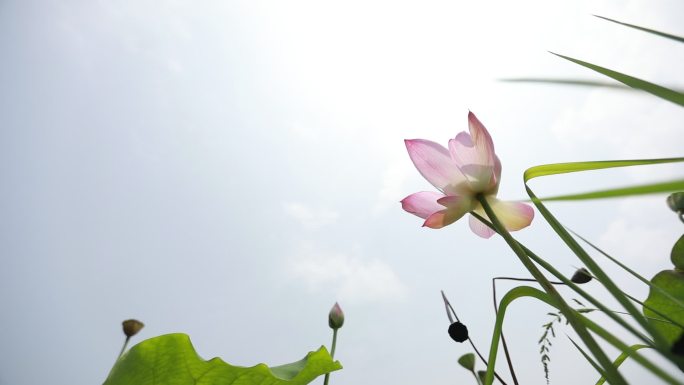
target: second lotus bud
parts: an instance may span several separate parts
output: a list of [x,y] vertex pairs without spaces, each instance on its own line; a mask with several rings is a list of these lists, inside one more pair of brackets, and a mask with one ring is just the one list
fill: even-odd
[[328,321],[330,328],[334,329],[338,329],[342,327],[344,323],[344,314],[341,308],[337,302],[331,309],[328,317]]

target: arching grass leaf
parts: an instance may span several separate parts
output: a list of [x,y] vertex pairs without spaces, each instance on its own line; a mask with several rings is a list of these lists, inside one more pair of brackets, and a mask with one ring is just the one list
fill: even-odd
[[[485,378],[485,385],[490,385],[493,381],[493,368],[495,367],[498,347],[504,319],[508,306],[514,301],[520,298],[527,297],[534,298],[554,307],[559,308],[554,299],[547,294],[535,288],[527,286],[520,286],[512,289],[501,299],[493,333],[488,361],[488,366]],[[610,344],[622,351],[626,351],[631,348],[605,329],[580,313],[575,314],[587,328]],[[664,370],[637,352],[633,352],[632,357],[637,362],[667,383],[674,385],[682,384],[681,380],[675,378]]]
[[[650,348],[650,346],[640,344],[636,344],[629,347],[628,351],[623,351],[613,363],[616,368],[617,368],[633,353],[640,349],[645,348]],[[597,382],[596,385],[602,385],[606,382],[606,378],[602,376]]]
[[618,24],[646,32],[670,39],[680,42],[684,43],[684,37],[682,37],[655,30],[627,23],[622,22],[612,19],[597,15],[593,15],[598,18],[599,18]]
[[668,88],[634,77],[593,64],[577,59],[551,52],[552,54],[580,65],[593,70],[618,81],[630,87],[642,90],[681,106],[684,106],[684,94]]
[[168,334],[146,340],[133,347],[117,361],[104,385],[303,385],[308,384],[319,376],[342,368],[340,363],[332,359],[325,347],[307,354],[302,360],[289,364],[269,368],[266,364],[259,364],[252,367],[233,366],[216,357],[207,361],[199,357],[192,345],[188,336],[184,334]]

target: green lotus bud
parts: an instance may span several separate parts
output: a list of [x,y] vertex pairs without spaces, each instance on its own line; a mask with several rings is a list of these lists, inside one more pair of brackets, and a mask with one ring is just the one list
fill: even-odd
[[672,194],[667,197],[667,203],[671,210],[676,211],[674,212],[680,213],[684,212],[684,192],[678,192]]
[[129,319],[122,322],[124,334],[129,338],[135,335],[144,327],[143,323],[137,320],[133,319]]
[[579,268],[574,274],[571,279],[572,282],[579,284],[587,283],[587,282],[591,281],[592,277],[592,276],[589,271],[585,268]]
[[341,308],[337,302],[336,302],[329,312],[328,321],[330,328],[334,329],[338,329],[342,327],[344,323],[344,314]]

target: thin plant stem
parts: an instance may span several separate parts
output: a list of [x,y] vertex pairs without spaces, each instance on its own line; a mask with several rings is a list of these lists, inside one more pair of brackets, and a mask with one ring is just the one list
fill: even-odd
[[121,357],[125,351],[125,350],[130,339],[131,338],[127,336],[120,352],[117,358],[117,362],[120,357],[121,359]]
[[578,238],[584,242],[614,263],[651,288],[657,291],[679,306],[684,308],[684,302],[681,301],[681,299],[677,298],[670,293],[664,290],[658,286],[654,284],[615,258],[611,256],[603,250],[597,246],[590,242],[579,234],[568,227],[564,226],[568,231]]
[[[600,364],[606,371],[607,376],[615,385],[620,384],[626,385],[627,383],[623,376],[612,366],[612,362],[603,351],[598,344],[578,318],[574,314],[572,309],[543,274],[530,259],[521,246],[510,234],[506,228],[500,222],[484,195],[478,194],[477,199],[482,206],[497,232],[501,235],[523,264],[542,287],[557,303],[561,311],[583,341],[596,357]],[[488,384],[492,381],[488,374],[485,383]]]
[[472,370],[471,372],[474,376],[478,385],[482,385],[482,383],[480,379],[475,370]]
[[[620,317],[615,314],[612,310],[608,308],[569,279],[564,276],[550,264],[533,252],[528,248],[521,244],[521,246],[524,251],[532,260],[576,292],[591,303],[616,322],[645,343],[650,344],[655,348],[652,341],[633,326],[625,321]],[[472,215],[492,229],[496,230],[492,224],[488,220],[473,212]]]
[[[336,346],[337,335],[338,329],[334,327],[333,332],[333,337],[332,342],[330,355],[334,360],[334,357]],[[331,373],[326,373],[324,379],[324,385],[328,385],[330,374]]]
[[[496,279],[505,280],[509,280],[531,282],[536,282],[536,280],[527,278],[501,277],[496,277],[492,279],[493,304],[495,312],[495,316],[498,312],[498,306],[496,292]],[[514,383],[518,385],[518,383],[511,357],[509,352],[503,330],[502,329],[501,336],[501,340],[508,366]],[[561,282],[549,282],[552,284],[564,284]]]
[[[537,209],[563,242],[564,242],[602,284],[608,291],[620,304],[625,310],[629,312],[637,323],[651,335],[659,353],[682,368],[684,368],[684,358],[675,355],[670,351],[670,347],[661,331],[649,323],[644,317],[641,312],[622,292],[618,287],[603,270],[579,244],[535,195],[526,183],[525,186],[526,190]],[[599,359],[600,364],[606,368],[608,377],[612,377],[612,374],[618,372],[612,366],[609,368],[603,365],[603,360]]]
[[[455,311],[443,291],[441,291],[443,299],[444,300],[447,314],[450,323],[455,322],[453,321],[454,317],[458,323],[460,321]],[[471,346],[486,367],[489,365],[487,361],[477,348],[469,335],[468,340]],[[493,373],[495,378],[503,385],[508,385],[498,374],[494,369]],[[452,317],[452,312],[453,314],[453,319]]]

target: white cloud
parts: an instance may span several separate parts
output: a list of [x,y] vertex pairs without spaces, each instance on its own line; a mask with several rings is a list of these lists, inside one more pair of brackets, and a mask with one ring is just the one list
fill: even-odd
[[406,288],[389,265],[377,259],[367,259],[339,252],[324,251],[319,249],[313,242],[307,242],[302,245],[297,254],[288,261],[289,273],[295,278],[306,283],[310,290],[331,290],[335,292],[337,298],[346,302],[359,303],[382,301],[393,301],[402,300],[406,294]]
[[325,208],[318,208],[316,209],[301,203],[290,202],[284,204],[284,209],[286,213],[297,221],[306,228],[314,230],[319,228],[336,222],[339,217],[339,213],[335,211]]

